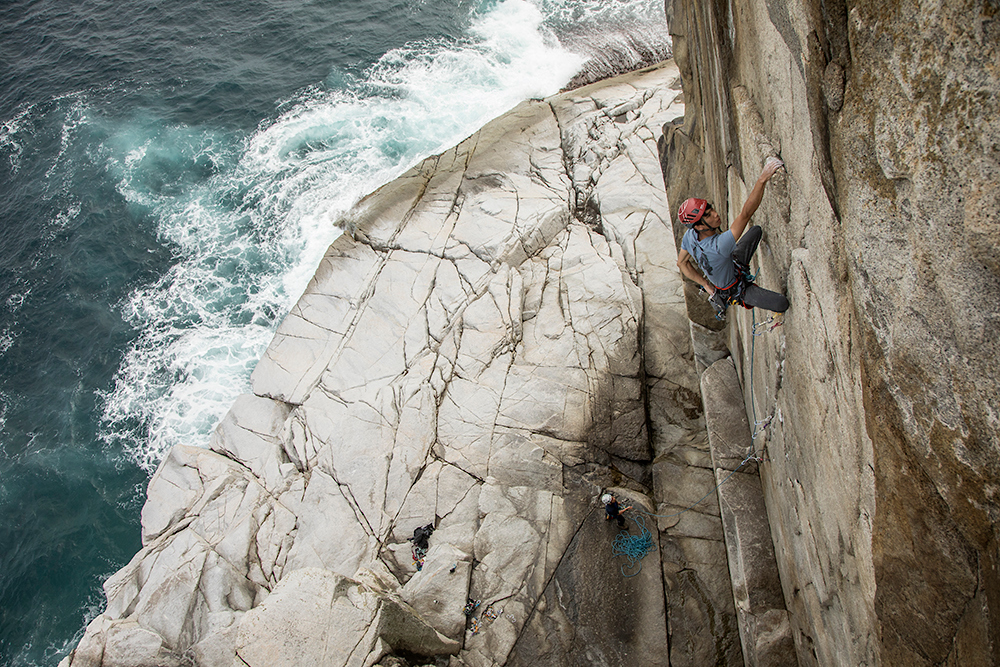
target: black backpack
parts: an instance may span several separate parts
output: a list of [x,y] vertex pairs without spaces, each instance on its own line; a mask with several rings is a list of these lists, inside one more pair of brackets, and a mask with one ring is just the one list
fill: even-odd
[[426,550],[429,546],[428,541],[435,529],[433,524],[428,524],[425,526],[419,527],[414,530],[412,538],[408,538],[409,541],[412,541],[415,547]]

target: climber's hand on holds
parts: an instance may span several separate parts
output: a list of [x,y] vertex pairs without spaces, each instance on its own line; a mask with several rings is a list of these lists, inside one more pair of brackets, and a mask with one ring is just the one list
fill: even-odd
[[765,162],[762,174],[762,178],[766,180],[771,178],[778,170],[784,167],[783,161],[776,157],[769,157]]

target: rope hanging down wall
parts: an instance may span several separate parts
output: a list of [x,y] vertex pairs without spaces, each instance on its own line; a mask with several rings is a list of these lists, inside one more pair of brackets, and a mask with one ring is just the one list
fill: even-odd
[[782,320],[773,316],[759,323],[756,320],[756,309],[752,309],[752,315],[750,369],[750,384],[751,406],[754,423],[754,430],[752,434],[750,454],[720,482],[695,502],[679,512],[666,515],[654,514],[636,509],[634,521],[639,529],[639,535],[632,535],[626,530],[618,534],[612,544],[612,557],[624,556],[626,561],[619,567],[624,577],[635,577],[641,570],[641,560],[655,548],[651,534],[645,525],[645,517],[656,518],[671,518],[680,516],[696,507],[724,484],[752,460],[763,462],[762,456],[758,456],[754,443],[758,437],[770,423],[772,416],[757,421],[756,402],[753,392],[753,380],[755,345],[756,338],[773,330],[782,325]]

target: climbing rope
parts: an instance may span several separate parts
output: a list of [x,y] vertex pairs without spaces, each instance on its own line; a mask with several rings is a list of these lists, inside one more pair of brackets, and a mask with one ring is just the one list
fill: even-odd
[[[671,518],[680,516],[696,507],[724,484],[752,460],[761,463],[764,457],[758,455],[754,446],[749,455],[718,484],[691,505],[676,513],[665,515],[652,514],[643,510],[636,510],[633,520],[640,529],[638,535],[632,535],[627,530],[619,533],[612,544],[613,557],[624,556],[626,560],[619,568],[625,578],[637,576],[641,570],[641,560],[655,548],[651,534],[645,525],[644,517],[657,518]],[[752,435],[752,445],[773,419],[773,414],[758,421],[753,390],[755,343],[756,338],[781,326],[783,321],[772,316],[759,324],[756,320],[756,309],[752,307],[752,330],[750,365],[750,381],[751,405],[754,423],[754,431]]]
[[[754,426],[754,430],[752,434],[752,445],[756,442],[757,437],[762,434],[769,425],[773,418],[773,414],[759,420],[757,419],[756,408],[756,402],[754,396],[754,383],[753,385],[755,345],[756,338],[769,332],[782,325],[782,320],[777,319],[773,316],[762,322],[758,323],[756,320],[756,309],[751,309],[752,315],[750,370],[750,392],[751,406]],[[770,328],[763,328],[770,324]]]
[[737,472],[748,463],[752,460],[759,460],[756,455],[756,451],[754,451],[743,460],[740,465],[731,471],[729,475],[694,503],[679,512],[667,515],[659,515],[653,514],[640,510],[638,511],[651,517],[658,518],[671,518],[683,515],[685,513],[692,510],[713,493],[727,481]]
[[[679,516],[695,508],[730,479],[751,460],[760,460],[756,455],[754,451],[748,456],[720,482],[695,502],[681,511],[666,515],[654,514],[641,510],[636,510],[633,520],[640,529],[639,535],[631,535],[628,531],[623,531],[618,534],[612,544],[612,557],[625,556],[627,561],[620,566],[623,576],[627,578],[635,576],[641,571],[641,561],[649,552],[655,548],[650,532],[645,526],[645,517],[656,518],[671,518]],[[631,575],[626,572],[635,569]]]
[[[641,561],[655,546],[650,532],[645,526],[645,521],[641,513],[637,513],[633,520],[640,529],[639,535],[633,535],[626,531],[619,532],[612,544],[612,551],[613,557],[623,556],[627,559],[620,567],[623,576],[627,578],[638,575],[641,570]],[[626,572],[634,569],[635,571],[630,574]]]

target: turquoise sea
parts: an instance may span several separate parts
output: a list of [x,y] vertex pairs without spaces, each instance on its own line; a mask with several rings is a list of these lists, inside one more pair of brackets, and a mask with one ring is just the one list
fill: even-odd
[[247,390],[253,365],[338,231],[337,219],[353,202],[426,156],[452,145],[521,100],[556,93],[585,65],[593,75],[660,60],[670,53],[661,0],[173,0],[4,0],[0,5],[0,665],[55,665],[76,644],[85,625],[104,608],[102,582],[139,550],[139,515],[148,478],[172,444],[206,445],[210,431],[238,394]]

